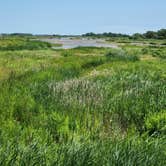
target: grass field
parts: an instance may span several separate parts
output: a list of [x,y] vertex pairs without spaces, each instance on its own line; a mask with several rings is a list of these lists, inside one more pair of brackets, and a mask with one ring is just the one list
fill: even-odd
[[123,42],[119,49],[86,47],[88,48],[78,48],[67,50],[52,50],[50,44],[44,42],[16,38],[14,39],[0,39],[0,148],[0,165],[4,166],[9,165],[29,166],[33,165],[84,166],[109,166],[162,166],[166,165],[166,58],[166,47],[154,46],[138,46]]

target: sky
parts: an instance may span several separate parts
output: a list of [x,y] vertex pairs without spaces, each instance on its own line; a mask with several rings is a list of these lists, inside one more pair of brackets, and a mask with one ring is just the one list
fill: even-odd
[[162,28],[166,28],[166,0],[0,0],[0,33],[22,33],[45,34],[81,34],[89,32],[100,33],[105,32],[109,32],[131,34],[138,32],[143,33],[148,30],[157,30]]

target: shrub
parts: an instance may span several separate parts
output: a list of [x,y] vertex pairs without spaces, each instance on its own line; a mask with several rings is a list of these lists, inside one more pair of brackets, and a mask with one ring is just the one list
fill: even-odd
[[166,51],[163,49],[156,49],[151,51],[153,57],[156,57],[164,59],[166,58]]
[[139,57],[136,55],[132,55],[123,50],[112,50],[108,52],[104,55],[107,57],[107,60],[116,61],[134,61],[132,62],[137,61],[139,60]]

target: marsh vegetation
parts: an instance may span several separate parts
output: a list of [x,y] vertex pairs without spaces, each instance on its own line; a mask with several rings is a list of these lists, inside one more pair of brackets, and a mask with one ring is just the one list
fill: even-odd
[[137,165],[144,166],[166,166],[166,63],[165,59],[166,47],[136,46],[125,43],[118,49],[109,48],[81,47],[68,50],[53,50],[49,43],[24,39],[12,38],[7,39],[0,39],[0,123],[0,165],[44,165],[65,165],[69,166],[75,165],[82,166],[95,165],[99,166],[104,165],[109,165],[116,166],[120,165],[129,166]]

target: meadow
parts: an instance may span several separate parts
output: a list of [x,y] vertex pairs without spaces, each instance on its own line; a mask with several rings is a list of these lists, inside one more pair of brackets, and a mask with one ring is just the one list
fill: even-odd
[[[108,39],[108,42],[113,42],[120,43],[118,49],[107,48],[83,47],[66,50],[60,49],[54,51],[49,43],[22,38],[15,38],[1,38],[0,41],[0,146],[0,165],[4,166],[8,165],[25,166],[37,165],[44,166],[50,165],[67,166],[160,166],[166,165],[166,48],[163,41],[153,40],[159,44],[153,45],[133,45],[128,42]],[[145,42],[151,43],[151,40]]]

